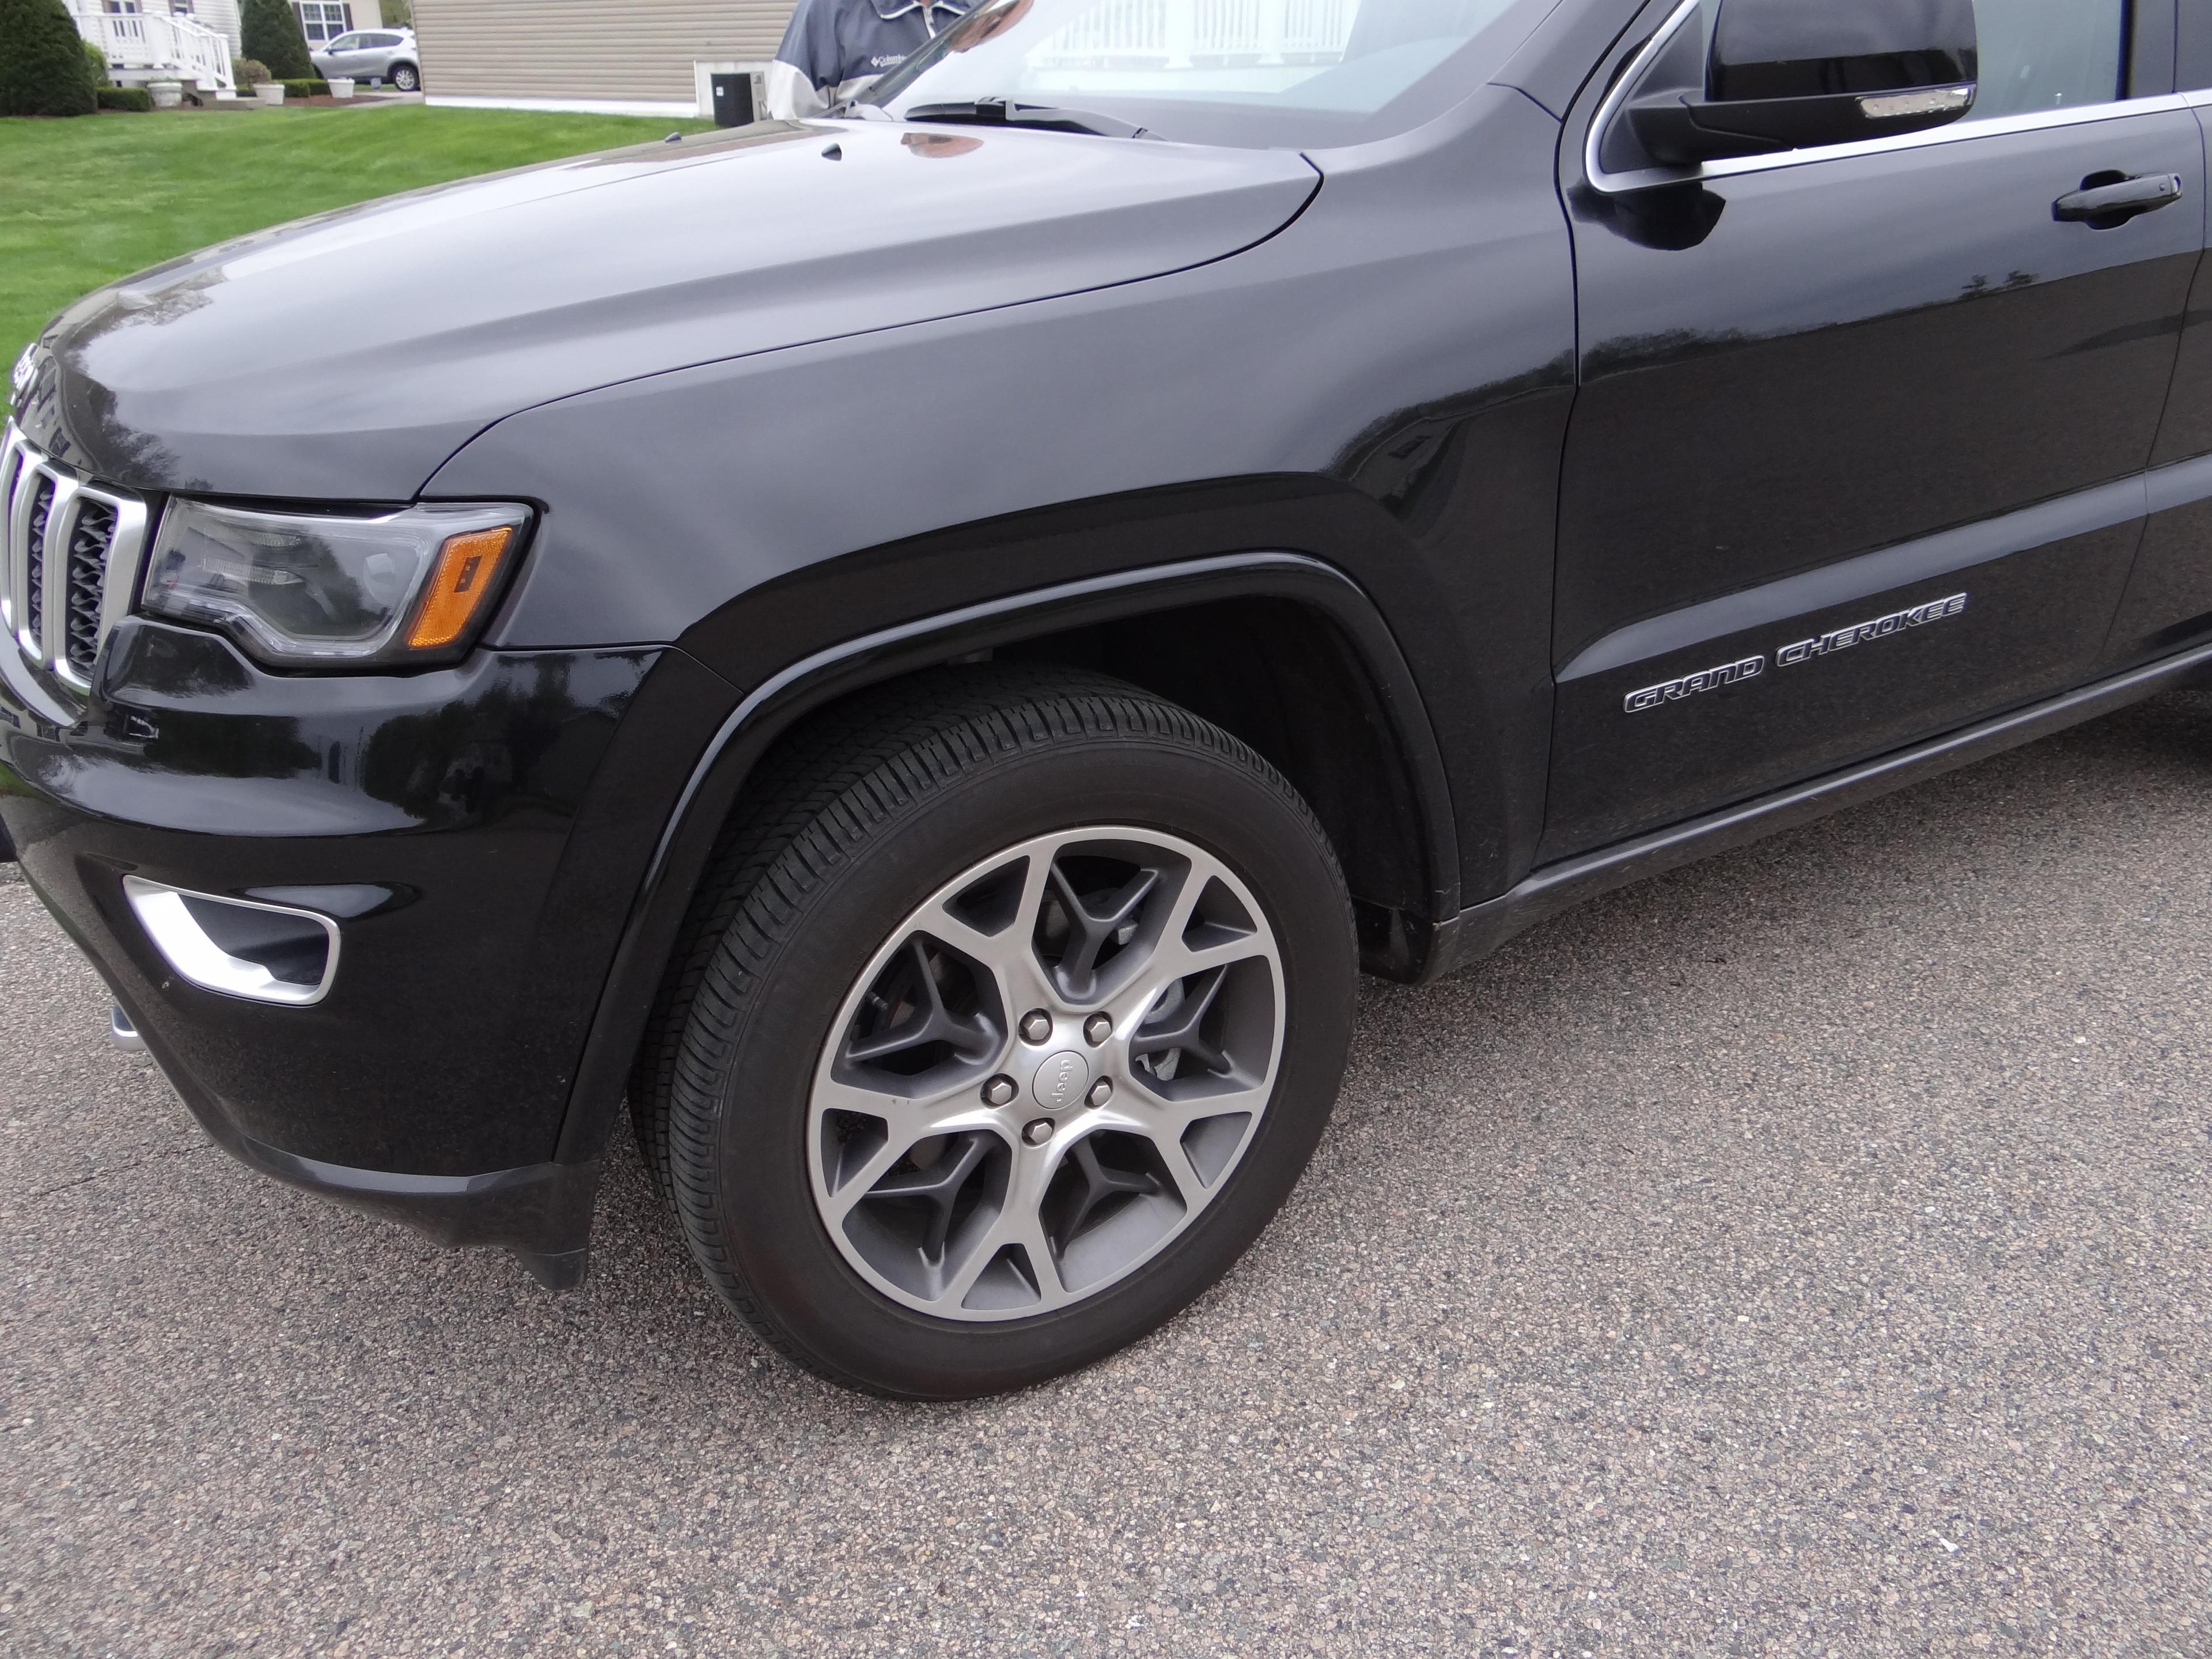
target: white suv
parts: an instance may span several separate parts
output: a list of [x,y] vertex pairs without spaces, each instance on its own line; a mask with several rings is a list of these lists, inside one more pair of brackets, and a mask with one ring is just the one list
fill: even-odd
[[346,76],[360,81],[387,81],[402,92],[419,91],[422,85],[414,32],[406,28],[356,31],[331,40],[309,53],[319,76],[327,79]]

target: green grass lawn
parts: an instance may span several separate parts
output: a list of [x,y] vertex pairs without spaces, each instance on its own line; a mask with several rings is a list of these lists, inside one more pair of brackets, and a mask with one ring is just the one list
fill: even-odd
[[88,289],[204,246],[268,225],[384,195],[551,158],[657,139],[672,130],[704,131],[708,124],[656,118],[449,109],[407,105],[384,108],[102,115],[70,119],[0,119],[0,372],[59,310]]

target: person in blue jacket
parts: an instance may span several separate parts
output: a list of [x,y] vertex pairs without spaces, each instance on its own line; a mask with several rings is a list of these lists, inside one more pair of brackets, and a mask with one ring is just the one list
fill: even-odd
[[966,14],[974,0],[799,0],[767,76],[768,113],[774,118],[792,119],[817,114],[858,93]]

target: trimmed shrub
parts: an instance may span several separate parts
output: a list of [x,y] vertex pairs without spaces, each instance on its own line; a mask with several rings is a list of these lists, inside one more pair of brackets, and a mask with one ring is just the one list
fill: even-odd
[[91,81],[95,90],[109,88],[113,84],[109,74],[107,61],[103,49],[93,42],[84,41],[83,49]]
[[411,0],[381,0],[380,9],[382,28],[412,28]]
[[241,93],[269,82],[272,78],[266,65],[253,58],[245,58],[233,61],[234,82]]
[[140,87],[106,87],[96,89],[95,94],[99,109],[134,112],[150,112],[154,107],[150,93]]
[[329,88],[327,80],[307,78],[303,79],[286,79],[281,83],[285,87],[288,100],[304,99],[328,94]]
[[283,80],[313,78],[314,72],[299,19],[286,0],[246,0],[241,12],[241,31],[244,55],[267,66],[271,76]]
[[0,0],[0,116],[72,116],[92,113],[97,106],[84,44],[61,0]]

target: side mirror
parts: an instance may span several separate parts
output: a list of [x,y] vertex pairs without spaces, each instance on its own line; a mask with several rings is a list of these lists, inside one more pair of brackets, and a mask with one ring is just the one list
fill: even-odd
[[1719,0],[1710,52],[1698,64],[1699,30],[1688,25],[1661,57],[1627,113],[1637,141],[1655,162],[1678,165],[1853,142],[1922,131],[1956,121],[1971,109],[1977,92],[1978,33],[1972,0]]

